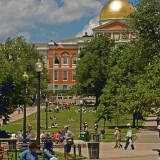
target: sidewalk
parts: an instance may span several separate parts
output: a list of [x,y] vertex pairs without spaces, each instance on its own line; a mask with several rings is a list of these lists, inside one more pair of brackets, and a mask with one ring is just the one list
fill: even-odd
[[[11,114],[10,117],[10,122],[16,121],[17,120],[23,118],[23,113],[21,110],[19,115],[18,113],[18,110],[17,110]],[[30,115],[37,112],[37,106],[33,106],[31,107],[27,107],[26,110],[26,116]],[[45,108],[45,106],[41,106],[41,110],[43,108]]]
[[[130,145],[127,150],[113,148],[114,144],[114,142],[110,143],[106,143],[100,142],[100,152],[99,156],[101,160],[142,160],[147,160],[145,159],[152,160],[156,160],[158,159],[157,152],[151,150],[154,148],[160,148],[160,140],[156,126],[156,117],[148,117],[145,123],[143,129],[136,135],[138,136],[134,143],[135,150],[130,150]],[[82,148],[82,152],[83,156],[88,157],[88,148]],[[75,141],[75,143],[82,143],[79,141]],[[125,144],[126,143],[123,143],[123,147]]]

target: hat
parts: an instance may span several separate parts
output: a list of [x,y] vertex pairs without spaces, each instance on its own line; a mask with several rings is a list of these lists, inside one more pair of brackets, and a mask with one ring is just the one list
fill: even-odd
[[118,127],[115,127],[115,130],[118,130]]
[[127,125],[127,126],[131,126],[129,122]]

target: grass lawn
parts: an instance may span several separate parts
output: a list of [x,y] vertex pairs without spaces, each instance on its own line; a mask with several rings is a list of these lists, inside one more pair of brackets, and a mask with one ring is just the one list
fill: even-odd
[[[71,109],[69,110],[61,110],[60,113],[58,113],[48,112],[48,126],[51,126],[51,124],[56,122],[58,124],[58,128],[49,128],[49,132],[51,133],[55,132],[54,133],[59,131],[62,130],[64,125],[68,125],[70,130],[75,134],[75,139],[80,139],[78,138],[79,134],[80,122],[80,117],[79,113],[76,113],[75,110],[76,110],[80,107],[76,106],[71,106]],[[8,123],[10,124],[0,126],[0,129],[5,130],[8,132],[13,132],[13,131],[17,133],[19,130],[23,130],[23,119],[18,120],[13,122]],[[111,123],[107,121],[106,123],[106,127],[105,128],[106,134],[104,142],[111,142],[115,141],[113,134],[114,133],[114,129],[116,126],[116,122],[113,118],[113,120]],[[82,122],[87,122],[89,127],[88,129],[89,133],[94,133],[94,125],[96,118],[93,112],[90,112],[82,114]],[[120,126],[118,126],[121,130],[122,140],[124,140],[126,135],[127,129],[128,129],[126,125],[128,123],[132,124],[132,115],[127,115],[127,118],[118,125]],[[27,130],[28,128],[28,124],[31,123],[32,123],[33,128],[32,133],[33,137],[35,137],[37,121],[35,116],[34,118],[34,114],[33,114],[29,116],[27,116]],[[43,109],[41,109],[41,120],[40,124],[44,126],[46,119],[46,115],[45,108]],[[101,128],[103,128],[103,120],[102,120],[98,123],[99,127],[98,131],[100,132]],[[57,119],[55,120],[50,120],[49,117],[51,116],[56,116]],[[139,127],[140,129],[144,121],[139,120]],[[134,128],[133,129],[133,134],[135,134],[139,131]],[[55,109],[55,106],[49,106],[48,109],[51,108]],[[88,107],[89,110],[93,110],[93,107]],[[66,121],[69,119],[74,119],[74,121]],[[41,131],[45,131],[45,128],[41,128]],[[123,116],[125,115],[120,115]]]

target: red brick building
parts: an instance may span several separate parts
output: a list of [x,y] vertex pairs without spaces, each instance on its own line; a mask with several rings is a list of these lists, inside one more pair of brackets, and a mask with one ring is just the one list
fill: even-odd
[[[58,90],[67,90],[71,88],[76,83],[74,79],[73,78],[74,73],[75,75],[76,62],[78,58],[78,54],[80,51],[80,49],[84,47],[84,42],[89,40],[93,37],[92,36],[88,36],[86,32],[83,37],[77,37],[61,41],[62,42],[57,42],[55,43],[60,43],[65,47],[61,49],[55,49],[53,40],[48,43],[38,44],[36,44],[37,48],[40,52],[40,53],[44,55],[44,59],[46,63],[46,67],[47,67],[51,76],[51,79],[49,84],[48,85],[48,89],[53,91]],[[110,33],[111,35],[111,39],[115,39],[115,43],[124,43],[128,42],[133,38],[137,38],[137,33],[131,30],[130,26],[127,25],[124,17],[128,16],[128,14],[134,11],[134,9],[131,4],[128,3],[127,0],[110,0],[103,8],[100,13],[99,22],[99,26],[95,28],[93,28],[93,35],[98,34],[106,34]],[[128,33],[124,33],[124,29],[128,28]]]

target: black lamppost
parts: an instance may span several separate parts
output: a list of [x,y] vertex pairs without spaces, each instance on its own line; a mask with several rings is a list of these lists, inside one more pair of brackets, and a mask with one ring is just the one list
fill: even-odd
[[37,73],[38,84],[37,91],[37,139],[38,149],[40,149],[40,73],[41,73],[43,69],[43,65],[40,61],[40,59],[38,59],[38,61],[35,65],[35,69]]
[[[23,140],[26,141],[26,102],[24,102],[24,106],[23,115]],[[27,84],[29,77],[25,71],[23,75],[25,86],[24,94],[26,97],[27,93]]]
[[82,110],[83,100],[80,100],[80,133],[82,129]]
[[46,113],[46,130],[48,130],[48,109],[47,111],[48,105],[48,99],[47,98],[45,99],[46,105],[46,111],[45,109]]

